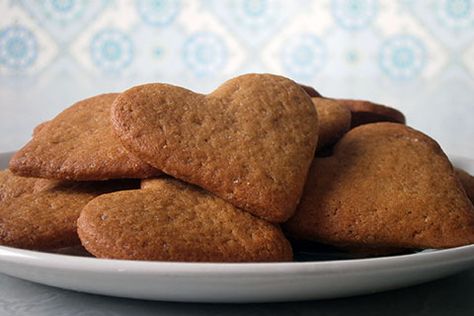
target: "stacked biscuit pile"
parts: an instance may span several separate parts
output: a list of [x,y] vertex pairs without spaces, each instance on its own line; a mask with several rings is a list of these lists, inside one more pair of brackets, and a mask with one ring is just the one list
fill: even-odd
[[209,95],[198,94],[182,88],[164,84],[151,84],[134,87],[120,94],[103,94],[77,103],[35,129],[33,137],[11,160],[9,170],[0,171],[0,244],[28,249],[51,250],[81,245],[94,256],[106,258],[149,260],[227,262],[292,261],[292,248],[286,237],[320,242],[342,248],[375,253],[395,249],[444,248],[474,243],[474,207],[467,194],[473,194],[473,179],[469,174],[454,170],[436,142],[420,132],[406,126],[404,116],[396,110],[369,102],[323,98],[313,89],[299,85],[284,77],[265,74],[248,74],[229,80]]

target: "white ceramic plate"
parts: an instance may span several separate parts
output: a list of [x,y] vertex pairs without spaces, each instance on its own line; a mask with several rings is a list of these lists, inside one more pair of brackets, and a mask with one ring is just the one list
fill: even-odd
[[[0,272],[23,279],[67,289],[106,295],[155,300],[199,302],[265,302],[331,298],[371,293],[413,285],[443,277],[474,267],[474,245],[444,250],[428,250],[412,254],[364,259],[335,260],[281,263],[220,264],[204,263],[151,262],[101,259],[52,254],[5,247],[0,247]],[[452,158],[455,164],[474,173],[474,160],[458,158]],[[9,154],[0,154],[0,168],[6,168]]]

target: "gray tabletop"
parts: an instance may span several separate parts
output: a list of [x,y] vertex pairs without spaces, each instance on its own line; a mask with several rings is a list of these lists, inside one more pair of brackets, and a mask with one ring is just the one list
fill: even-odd
[[82,316],[121,315],[365,315],[459,315],[474,315],[474,268],[472,270],[447,278],[418,286],[376,294],[342,299],[283,303],[261,304],[205,304],[160,302],[126,299],[86,294],[54,288],[24,281],[0,274],[0,316],[19,315],[33,315],[37,316],[48,315],[78,315]]

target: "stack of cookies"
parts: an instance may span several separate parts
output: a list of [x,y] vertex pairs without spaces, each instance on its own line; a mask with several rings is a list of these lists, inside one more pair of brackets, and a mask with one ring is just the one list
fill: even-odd
[[198,94],[180,87],[160,83],[137,86],[119,94],[103,94],[76,103],[51,120],[37,126],[30,141],[13,156],[8,170],[0,171],[0,245],[48,251],[78,247],[99,258],[207,262],[264,262],[293,260],[292,246],[288,239],[313,241],[352,251],[374,254],[413,249],[454,247],[474,243],[473,177],[461,170],[455,170],[437,143],[422,133],[406,126],[404,115],[395,109],[365,101],[326,98],[310,87],[302,86],[284,77],[266,74],[248,74],[229,80],[209,95]]

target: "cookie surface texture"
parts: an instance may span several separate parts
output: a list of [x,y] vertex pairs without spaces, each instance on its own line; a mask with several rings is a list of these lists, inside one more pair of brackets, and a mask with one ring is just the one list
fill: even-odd
[[89,252],[98,257],[120,259],[205,262],[256,262],[289,261],[293,259],[291,247],[279,227],[238,209],[227,202],[199,188],[170,179],[160,179],[158,180],[149,180],[146,189],[124,191],[103,195],[91,201],[83,210],[78,221],[78,232],[83,245]]
[[317,110],[319,123],[319,135],[317,149],[318,150],[335,143],[351,128],[351,111],[346,107],[333,100],[322,98],[311,98]]
[[300,198],[306,177],[316,146],[318,131],[317,115],[311,99],[298,84],[284,77],[262,74],[248,74],[229,80],[209,95],[198,94],[179,87],[163,84],[149,84],[132,88],[124,92],[116,99],[112,108],[112,119],[115,130],[125,147],[144,161],[174,177],[199,186],[217,195],[235,205],[257,216],[273,222],[283,222],[292,215]]
[[289,233],[300,238],[314,240],[338,246],[356,247],[435,248],[447,248],[474,243],[474,208],[468,199],[447,158],[437,143],[427,136],[402,124],[388,123],[376,123],[361,126],[348,132],[335,146],[333,156],[326,158],[316,158],[312,166],[302,200],[294,217],[284,226]]
[[313,87],[301,84],[299,84],[307,94],[311,97],[321,97],[321,94],[315,89]]
[[110,107],[118,94],[104,94],[81,101],[68,108],[52,120],[39,125],[34,132],[32,140],[16,153],[10,162],[10,169],[17,175],[66,180],[103,180],[117,178],[143,178],[158,174],[159,172],[127,151],[116,138],[112,131],[110,116]]
[[474,176],[473,176],[464,170],[463,170],[459,168],[455,168],[456,175],[457,175],[463,186],[466,193],[470,199],[473,204],[474,202]]
[[10,170],[6,169],[7,170],[0,170],[0,203],[4,202],[10,199],[15,198],[21,197],[23,195],[39,192],[54,186],[60,182],[46,179],[31,178],[15,176]]
[[406,120],[404,114],[394,108],[379,104],[368,101],[361,100],[341,99],[333,99],[342,105],[347,107],[351,111],[352,117],[352,122],[351,124],[352,128],[356,127],[360,125],[378,122],[391,122],[405,124]]
[[38,133],[39,135],[40,131],[44,129],[49,123],[49,121],[45,121],[39,124],[33,129],[32,136],[35,137]]
[[76,246],[80,244],[76,230],[76,222],[82,207],[99,194],[123,188],[131,188],[129,184],[122,183],[94,182],[75,183],[33,178],[25,178],[14,175],[9,170],[0,171],[0,244],[13,247],[38,250],[47,250],[59,248]]

